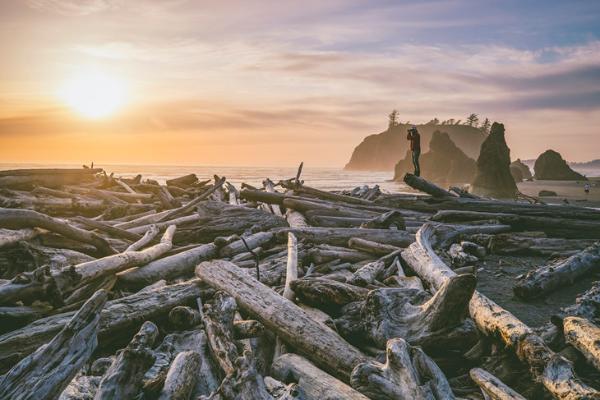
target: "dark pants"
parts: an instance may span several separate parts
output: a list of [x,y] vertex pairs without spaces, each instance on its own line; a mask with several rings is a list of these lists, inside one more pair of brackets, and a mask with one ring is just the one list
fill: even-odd
[[420,176],[420,170],[419,159],[421,151],[420,150],[413,150],[412,153],[412,160],[414,167],[415,170],[414,175],[416,176]]

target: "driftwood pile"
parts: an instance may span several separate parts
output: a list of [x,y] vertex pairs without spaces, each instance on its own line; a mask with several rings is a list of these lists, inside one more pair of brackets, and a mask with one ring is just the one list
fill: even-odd
[[534,330],[476,290],[476,266],[489,254],[563,254],[566,258],[534,270],[515,285],[515,294],[524,298],[539,297],[600,269],[600,212],[586,208],[498,201],[476,197],[457,188],[446,190],[409,174],[404,181],[429,195],[383,194],[378,188],[360,187],[344,194],[319,190],[303,184],[301,175],[275,183],[266,178],[261,189],[244,184],[239,189],[222,177],[202,181],[192,174],[160,183],[140,177],[118,178],[88,167],[81,169],[0,171],[0,375],[0,399],[445,399],[520,399],[525,398],[598,399],[600,358],[600,282],[540,330]]

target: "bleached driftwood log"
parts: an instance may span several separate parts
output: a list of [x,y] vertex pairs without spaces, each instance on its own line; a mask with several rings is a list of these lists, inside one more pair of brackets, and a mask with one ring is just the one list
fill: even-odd
[[539,256],[550,256],[554,254],[566,254],[578,252],[594,244],[595,240],[552,238],[548,238],[542,232],[534,233],[506,233],[494,235],[480,234],[473,235],[467,238],[485,247],[491,254],[512,255]]
[[384,244],[354,237],[350,239],[348,243],[348,247],[358,250],[366,252],[377,255],[385,255],[400,249],[400,247],[389,245]]
[[233,373],[235,369],[235,361],[239,353],[234,341],[233,323],[235,312],[237,308],[234,298],[223,292],[219,291],[215,295],[213,300],[209,303],[204,305],[204,316],[203,321],[208,339],[209,347],[214,358],[217,362],[225,375]]
[[600,241],[578,253],[566,259],[553,264],[543,266],[531,271],[513,287],[515,294],[522,298],[529,299],[543,296],[558,288],[573,284],[573,282],[590,273],[595,270],[600,271]]
[[306,396],[306,400],[321,400],[325,399],[336,400],[367,400],[367,397],[346,384],[323,371],[304,358],[296,354],[291,353],[287,353],[275,359],[271,368],[272,373],[276,378],[285,382],[289,380],[296,382]]
[[525,400],[525,398],[515,391],[506,385],[498,378],[486,371],[480,368],[474,368],[470,370],[469,374],[471,378],[480,388],[486,397],[491,400]]
[[120,238],[125,239],[131,241],[137,241],[142,237],[138,234],[119,228],[110,225],[102,222],[89,219],[81,217],[77,217],[73,219],[79,223],[89,228],[96,229],[105,232],[111,236],[116,238]]
[[290,209],[289,208],[286,212],[285,216],[287,221],[290,226],[290,227],[297,228],[304,228],[309,227],[309,225],[306,220],[306,219],[303,214],[297,211]]
[[159,229],[155,225],[151,225],[144,235],[138,240],[126,248],[125,252],[132,251],[138,251],[150,243],[159,233]]
[[[542,383],[547,390],[555,397],[560,399],[591,398],[600,398],[600,392],[581,382],[573,373],[571,364],[567,360],[553,352],[533,330],[510,313],[476,290],[469,304],[470,314],[480,331],[487,336],[498,338],[508,347],[514,351],[519,359],[528,365],[534,379]],[[434,251],[434,245],[448,242],[452,235],[456,236],[456,232],[449,231],[445,236],[444,227],[431,223],[427,223],[418,231],[415,243],[408,248],[402,253],[402,257],[415,272],[435,289],[439,289],[447,280],[456,275],[440,258]],[[470,230],[469,234],[476,233]]]
[[[252,315],[270,330],[277,334],[286,343],[305,354],[310,360],[318,364],[334,375],[348,380],[352,368],[359,363],[366,360],[365,356],[327,327],[315,321],[305,312],[296,305],[265,286],[230,262],[222,261],[202,262],[196,269],[196,275],[211,286],[225,291],[234,297],[239,307]],[[304,335],[296,334],[301,329]]]
[[17,400],[26,399],[56,399],[83,365],[89,358],[96,347],[100,312],[106,301],[108,295],[103,291],[99,291],[85,303],[47,345],[41,346],[32,354],[23,359],[8,372],[0,378],[0,398]]
[[566,317],[563,322],[565,341],[575,347],[584,355],[588,362],[594,366],[600,372],[600,327],[599,327],[586,319],[578,317]]
[[43,186],[51,188],[56,188],[68,184],[77,184],[94,180],[94,175],[103,171],[99,168],[93,169],[81,169],[25,169],[0,171],[0,187],[7,187],[25,189],[32,189],[36,186]]
[[157,222],[166,221],[185,214],[194,209],[198,204],[204,200],[206,200],[209,196],[222,187],[225,182],[225,176],[217,181],[214,186],[186,204],[167,213],[160,218]]
[[386,348],[386,363],[382,364],[376,361],[371,361],[357,365],[352,372],[351,381],[352,386],[369,397],[383,400],[387,399],[391,400],[400,399],[428,400],[433,399],[440,400],[455,399],[454,395],[446,378],[435,362],[424,353],[420,348],[410,346],[402,337],[388,340]]
[[124,350],[121,351],[103,376],[95,396],[93,400],[105,400],[134,398],[142,388],[142,382],[144,375],[149,368],[154,363],[155,357],[152,351],[152,347],[158,335],[158,327],[152,322],[146,321]]
[[115,253],[115,250],[111,248],[107,241],[94,233],[81,229],[75,227],[58,219],[30,210],[0,208],[0,228],[17,229],[32,228],[36,227],[45,229],[62,235],[70,239],[90,244],[94,246],[101,252],[106,255]]

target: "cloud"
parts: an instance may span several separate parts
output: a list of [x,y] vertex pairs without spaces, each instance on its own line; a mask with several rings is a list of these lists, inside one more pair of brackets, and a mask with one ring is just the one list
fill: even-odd
[[97,13],[111,9],[116,7],[120,0],[27,0],[27,4],[32,8],[37,10],[56,13],[67,16],[79,16]]

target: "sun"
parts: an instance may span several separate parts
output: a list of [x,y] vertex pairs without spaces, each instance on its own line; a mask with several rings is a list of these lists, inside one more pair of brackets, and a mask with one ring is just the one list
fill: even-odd
[[112,115],[120,110],[126,101],[126,92],[124,83],[115,77],[109,75],[99,71],[90,71],[78,74],[67,81],[60,90],[59,95],[68,106],[75,111],[85,117],[95,119],[107,117]]

